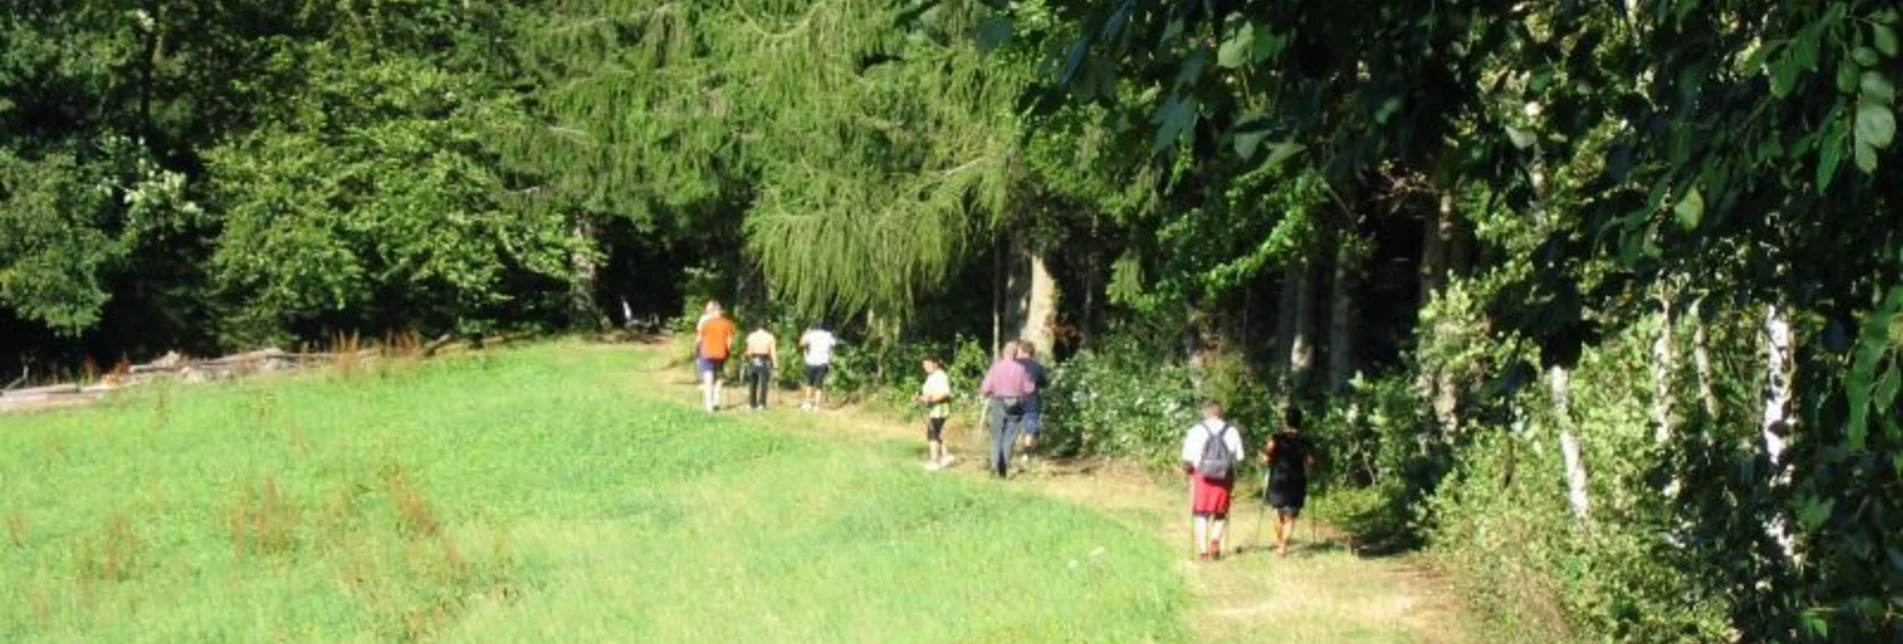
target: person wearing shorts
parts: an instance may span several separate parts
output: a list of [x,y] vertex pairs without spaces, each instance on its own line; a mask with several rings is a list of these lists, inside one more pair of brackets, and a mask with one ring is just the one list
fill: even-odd
[[801,410],[811,410],[817,408],[824,400],[823,388],[829,374],[834,352],[838,342],[835,336],[822,325],[817,325],[802,334],[799,344],[804,353],[806,382],[803,392]]
[[1294,524],[1304,507],[1308,486],[1306,472],[1315,463],[1315,457],[1307,440],[1299,433],[1303,418],[1299,409],[1291,408],[1285,412],[1285,428],[1270,436],[1260,459],[1270,468],[1268,483],[1264,491],[1264,502],[1277,512],[1276,536],[1278,556],[1287,556],[1288,540],[1294,531]]
[[1202,420],[1186,431],[1180,454],[1180,463],[1190,483],[1190,507],[1192,519],[1192,535],[1196,558],[1203,561],[1221,559],[1221,543],[1232,498],[1234,471],[1219,476],[1202,471],[1199,465],[1210,451],[1212,441],[1219,441],[1234,463],[1242,461],[1244,448],[1240,429],[1223,421],[1221,406],[1212,400],[1202,404]]
[[948,376],[937,359],[927,358],[921,364],[927,376],[920,393],[914,400],[927,406],[926,437],[928,448],[928,469],[941,469],[950,465],[953,458],[943,444],[942,435],[944,426],[950,414],[950,402],[952,398],[952,388]]
[[1048,369],[1036,360],[1036,346],[1027,340],[1019,343],[1019,363],[1023,365],[1027,373],[1032,380],[1038,392],[1026,397],[1023,404],[1023,447],[1025,451],[1021,455],[1021,465],[1028,467],[1031,457],[1031,450],[1036,447],[1038,436],[1042,426],[1042,393],[1048,386]]
[[708,411],[716,411],[721,403],[724,369],[737,333],[735,326],[731,320],[725,317],[718,302],[710,302],[708,306],[710,318],[698,326],[696,345],[698,370],[703,389],[703,404]]

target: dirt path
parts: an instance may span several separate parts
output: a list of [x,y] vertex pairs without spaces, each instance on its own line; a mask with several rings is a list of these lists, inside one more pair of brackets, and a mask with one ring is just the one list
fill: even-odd
[[[1176,567],[1195,596],[1187,619],[1199,640],[1207,642],[1281,641],[1290,642],[1405,642],[1452,643],[1473,641],[1451,590],[1418,561],[1406,556],[1366,558],[1350,553],[1342,535],[1325,526],[1300,525],[1288,558],[1277,558],[1268,547],[1270,525],[1256,539],[1259,504],[1240,505],[1226,542],[1242,551],[1216,564],[1190,562],[1183,482],[1175,477],[1155,477],[1126,462],[1086,462],[1082,463],[1039,463],[1010,481],[1056,498],[1084,506],[1155,535],[1186,553]],[[774,392],[773,407],[759,412],[745,410],[745,388],[728,387],[724,413],[757,425],[875,449],[923,463],[923,429],[889,414],[854,406],[801,413],[791,392]],[[983,441],[968,418],[953,418],[945,437],[959,459],[946,475],[985,477]],[[656,370],[637,372],[631,385],[644,392],[673,391],[685,406],[700,403],[692,374],[676,364]]]

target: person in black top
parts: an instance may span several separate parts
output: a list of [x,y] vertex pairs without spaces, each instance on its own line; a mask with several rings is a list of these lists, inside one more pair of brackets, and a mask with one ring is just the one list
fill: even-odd
[[1285,428],[1269,437],[1260,459],[1270,468],[1269,480],[1264,492],[1264,502],[1277,510],[1278,518],[1276,528],[1277,550],[1279,556],[1286,557],[1288,540],[1294,531],[1294,523],[1304,506],[1308,487],[1307,470],[1315,464],[1315,457],[1308,442],[1300,433],[1302,418],[1300,410],[1292,407],[1285,412]]
[[1029,466],[1030,452],[1036,445],[1039,432],[1041,428],[1042,407],[1041,402],[1042,393],[1049,385],[1047,368],[1035,359],[1035,344],[1029,341],[1020,341],[1019,363],[1023,365],[1028,375],[1037,388],[1037,393],[1027,397],[1024,403],[1023,424],[1024,437],[1023,444],[1025,450],[1021,457],[1021,466]]

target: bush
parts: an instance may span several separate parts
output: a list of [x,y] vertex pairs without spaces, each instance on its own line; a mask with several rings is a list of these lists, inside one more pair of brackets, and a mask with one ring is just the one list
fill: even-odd
[[1046,447],[1055,454],[1065,456],[1097,455],[1131,457],[1156,468],[1174,465],[1182,430],[1197,419],[1197,398],[1186,366],[1160,363],[1150,354],[1129,343],[1112,342],[1100,349],[1082,351],[1054,369],[1049,395],[1045,398]]

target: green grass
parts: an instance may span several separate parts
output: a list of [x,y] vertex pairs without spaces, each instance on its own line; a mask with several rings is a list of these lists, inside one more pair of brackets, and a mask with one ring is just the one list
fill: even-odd
[[424,639],[458,641],[1179,641],[1190,636],[1182,616],[1188,595],[1161,543],[1106,517],[1005,485],[932,474],[880,450],[795,436],[703,414],[630,378],[651,353],[566,343],[440,360],[423,365],[214,385],[154,386],[92,409],[0,419],[0,641],[367,641]]

